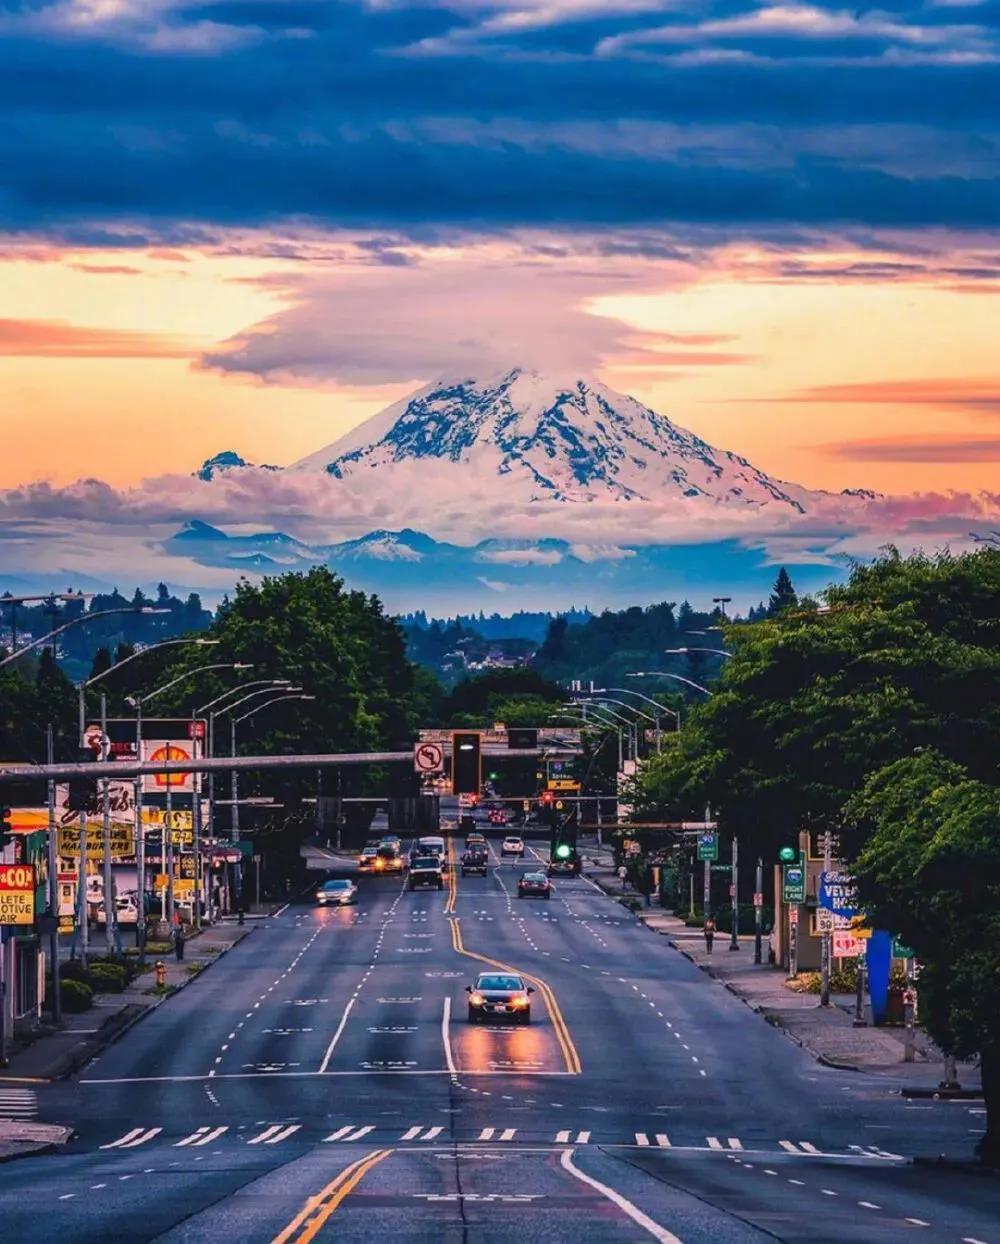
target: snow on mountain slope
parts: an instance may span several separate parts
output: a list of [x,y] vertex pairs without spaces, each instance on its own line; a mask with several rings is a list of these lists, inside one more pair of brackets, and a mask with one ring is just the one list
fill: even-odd
[[456,487],[503,485],[503,494],[530,500],[584,501],[602,499],[688,499],[753,509],[772,505],[791,512],[804,513],[803,491],[787,489],[734,453],[718,450],[630,397],[616,392],[593,377],[547,375],[516,367],[500,374],[437,381],[387,408],[327,448],[300,461],[292,469],[323,469],[335,478],[361,482],[369,472],[377,472],[382,486],[396,473],[411,483],[419,476],[416,465],[436,484],[453,475]]

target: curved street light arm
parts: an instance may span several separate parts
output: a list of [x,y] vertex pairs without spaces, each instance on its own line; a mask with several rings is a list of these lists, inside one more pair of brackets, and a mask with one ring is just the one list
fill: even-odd
[[254,707],[239,717],[235,718],[232,724],[235,726],[253,716],[260,711],[280,702],[289,700],[310,701],[314,701],[316,696],[309,694],[289,694],[279,696]]
[[680,716],[680,712],[665,705],[646,695],[631,688],[626,688],[611,687],[594,689],[600,693],[609,691],[621,694],[627,694],[632,695],[655,707],[661,712],[667,713],[675,717],[679,722]]
[[151,699],[158,696],[187,679],[202,673],[221,669],[234,670],[251,669],[252,665],[245,663],[214,663],[209,665],[194,667],[141,697],[126,697],[137,708],[142,706]]
[[48,633],[17,650],[0,660],[0,669],[19,657],[43,645],[72,627],[106,616],[126,614],[141,614],[146,615],[167,613],[171,610],[146,608],[136,609],[130,607],[101,610],[71,619]]
[[[233,695],[254,687],[265,687],[269,688],[286,687],[291,684],[291,679],[262,679],[239,684],[238,686],[230,688],[195,711],[195,716],[199,716],[203,713],[212,709],[219,703]],[[228,710],[220,710],[221,713]]]
[[660,677],[675,680],[683,683],[711,697],[714,693],[707,688],[691,680],[679,675],[665,671],[657,671],[639,671],[625,676],[634,678],[643,677]]
[[222,642],[217,640],[211,640],[198,637],[190,639],[184,638],[168,639],[140,649],[112,665],[107,669],[94,676],[82,684],[83,688],[88,688],[133,661],[150,653],[165,647],[186,644],[201,646],[211,646]]
[[732,653],[725,650],[715,648],[694,646],[684,646],[686,647],[675,648],[664,650],[665,654],[674,655],[681,655],[694,652],[711,654],[728,658],[732,658]]
[[300,687],[282,686],[278,687],[270,686],[252,692],[231,704],[223,706],[221,709],[213,711],[212,717],[217,718],[228,714],[243,704],[260,696],[268,695],[275,691],[279,691],[283,693],[296,693],[304,690]]

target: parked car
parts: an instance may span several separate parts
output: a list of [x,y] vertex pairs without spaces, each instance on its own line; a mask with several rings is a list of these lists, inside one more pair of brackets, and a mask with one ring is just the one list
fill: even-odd
[[[134,899],[130,897],[117,897],[116,902],[118,926],[127,925],[135,925],[138,921],[138,908]],[[103,900],[98,906],[96,912],[96,924],[105,925],[107,921],[107,913]]]

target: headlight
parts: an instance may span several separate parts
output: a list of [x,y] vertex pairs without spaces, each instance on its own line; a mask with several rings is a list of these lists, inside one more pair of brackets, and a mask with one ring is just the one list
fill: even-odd
[[323,900],[325,896],[323,892],[317,892],[315,896],[317,900]]
[[524,1007],[528,1005],[528,999],[524,996],[516,996],[511,999],[511,1004],[516,1007]]
[[470,1003],[477,1006],[482,1005],[485,1000],[482,994],[473,992],[470,996]]

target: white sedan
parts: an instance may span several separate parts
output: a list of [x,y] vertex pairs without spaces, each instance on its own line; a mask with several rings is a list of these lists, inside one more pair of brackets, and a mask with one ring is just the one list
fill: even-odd
[[357,903],[358,888],[351,880],[329,880],[316,890],[316,900],[320,906],[331,905],[345,905]]
[[519,837],[511,835],[504,838],[501,848],[501,855],[508,855],[523,856],[525,850],[523,840]]

